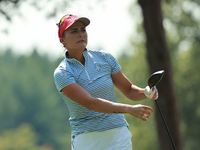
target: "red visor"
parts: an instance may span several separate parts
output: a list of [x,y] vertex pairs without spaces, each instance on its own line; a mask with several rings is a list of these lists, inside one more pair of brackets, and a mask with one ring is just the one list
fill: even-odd
[[89,25],[90,24],[90,20],[87,18],[83,17],[79,17],[75,15],[66,15],[62,17],[58,25],[59,29],[58,34],[59,38],[61,38],[65,30],[67,29],[76,22],[79,21],[83,22],[85,26]]

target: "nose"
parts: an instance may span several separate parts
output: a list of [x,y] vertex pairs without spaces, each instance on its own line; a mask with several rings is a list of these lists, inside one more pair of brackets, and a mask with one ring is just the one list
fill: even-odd
[[83,32],[82,33],[80,30],[79,37],[83,37]]

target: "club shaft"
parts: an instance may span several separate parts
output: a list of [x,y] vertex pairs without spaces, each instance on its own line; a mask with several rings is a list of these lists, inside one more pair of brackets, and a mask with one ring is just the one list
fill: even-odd
[[172,143],[174,150],[177,150],[171,135],[168,128],[164,118],[162,114],[161,110],[157,101],[155,99],[156,104],[162,119],[165,126],[168,134]]

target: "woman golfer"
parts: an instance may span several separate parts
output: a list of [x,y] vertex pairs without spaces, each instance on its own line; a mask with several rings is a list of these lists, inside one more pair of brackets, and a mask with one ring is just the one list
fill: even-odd
[[65,58],[55,70],[54,75],[55,84],[58,90],[68,107],[70,115],[69,119],[72,131],[72,150],[132,150],[131,134],[128,128],[128,124],[123,114],[123,113],[127,113],[146,122],[153,111],[151,107],[143,105],[131,105],[118,103],[113,89],[114,85],[125,96],[131,100],[137,101],[149,98],[153,100],[158,98],[158,93],[155,86],[150,89],[148,86],[144,89],[138,87],[132,84],[130,80],[122,73],[121,68],[117,61],[110,53],[100,50],[90,50],[86,49],[87,43],[87,35],[86,28],[89,24],[90,20],[84,17],[79,17],[75,15],[66,15],[60,19],[58,26],[58,36],[60,41],[66,49]]

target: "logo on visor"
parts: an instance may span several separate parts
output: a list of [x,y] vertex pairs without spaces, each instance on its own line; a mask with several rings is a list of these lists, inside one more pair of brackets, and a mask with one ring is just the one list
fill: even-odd
[[74,16],[67,18],[72,21],[77,20],[79,18],[77,17]]
[[59,23],[59,26],[61,26],[65,19],[66,19],[68,18],[65,17],[61,18],[61,19]]
[[79,18],[73,15],[67,15],[63,17],[62,17],[59,23],[59,26],[61,26],[63,22],[67,19],[69,19],[71,21],[77,20]]

